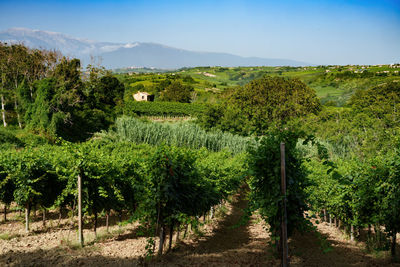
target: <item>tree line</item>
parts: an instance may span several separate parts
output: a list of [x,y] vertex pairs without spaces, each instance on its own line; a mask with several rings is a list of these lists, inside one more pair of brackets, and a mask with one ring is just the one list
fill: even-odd
[[96,131],[107,128],[122,111],[124,85],[108,71],[103,68],[90,65],[82,73],[80,60],[67,58],[55,51],[30,49],[21,44],[10,44],[0,43],[0,95],[3,127],[7,127],[9,123],[15,123],[21,128],[25,127],[35,132],[44,134],[53,137],[59,136],[67,140],[84,140]]

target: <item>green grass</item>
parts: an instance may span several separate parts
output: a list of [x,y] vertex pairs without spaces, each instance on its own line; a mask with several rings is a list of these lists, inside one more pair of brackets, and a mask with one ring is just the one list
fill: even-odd
[[239,153],[247,150],[247,148],[250,142],[254,141],[253,139],[219,131],[207,132],[195,124],[187,122],[179,123],[162,123],[146,122],[130,117],[122,117],[117,119],[116,124],[116,132],[110,132],[109,134],[122,141],[130,141],[139,144],[143,143],[153,145],[158,145],[163,143],[167,145],[171,145],[191,148],[196,149],[205,148],[211,151],[216,151],[227,150],[233,153]]
[[0,236],[0,240],[10,240],[14,238],[20,236],[17,234],[11,234],[7,232],[3,233],[1,233]]
[[[395,71],[400,71],[400,68],[390,68],[388,64],[380,66],[364,66],[364,69],[373,75],[370,77],[364,77],[359,73],[353,72],[362,69],[363,66],[333,66],[285,67],[231,67],[227,68],[219,67],[202,67],[188,68],[157,73],[127,75],[122,73],[120,76],[128,88],[141,84],[145,86],[146,90],[150,91],[158,84],[172,74],[182,77],[189,76],[194,79],[194,83],[189,84],[200,94],[196,101],[201,102],[217,102],[221,92],[228,88],[230,88],[245,84],[264,75],[279,76],[290,78],[298,78],[316,91],[317,95],[324,103],[328,101],[334,101],[340,106],[344,106],[353,93],[358,89],[366,89],[371,88],[379,84],[393,80],[400,80],[400,73],[395,73]],[[205,92],[206,88],[212,88],[214,87],[220,90],[217,92]],[[378,72],[389,71],[388,77]],[[217,76],[210,77],[203,74],[209,73]],[[347,78],[346,74],[350,74]]]

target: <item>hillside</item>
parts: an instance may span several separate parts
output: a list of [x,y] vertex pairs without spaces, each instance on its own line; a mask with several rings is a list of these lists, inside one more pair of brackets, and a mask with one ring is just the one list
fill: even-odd
[[120,69],[116,71],[124,82],[127,89],[134,91],[140,86],[141,90],[149,91],[156,94],[157,88],[167,79],[179,79],[185,84],[193,87],[197,93],[196,102],[212,102],[217,101],[218,95],[222,93],[225,89],[246,84],[252,80],[259,78],[265,75],[298,78],[316,91],[317,95],[323,103],[327,103],[333,105],[343,106],[354,92],[358,89],[367,89],[386,82],[400,80],[400,65],[378,65],[374,66],[327,66],[305,67],[231,67],[227,68],[221,67],[206,67],[184,68],[177,71],[156,72],[160,70],[152,70],[156,73],[142,73],[151,70],[141,69]]

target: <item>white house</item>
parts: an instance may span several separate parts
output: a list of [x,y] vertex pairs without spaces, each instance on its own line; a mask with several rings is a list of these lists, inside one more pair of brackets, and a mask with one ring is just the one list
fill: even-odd
[[133,95],[133,96],[136,101],[154,101],[154,95],[152,95],[146,92],[140,92],[140,91]]

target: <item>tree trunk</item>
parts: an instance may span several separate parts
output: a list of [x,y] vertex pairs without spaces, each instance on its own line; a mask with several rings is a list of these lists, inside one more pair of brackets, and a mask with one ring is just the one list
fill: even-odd
[[29,232],[29,215],[31,207],[30,208],[29,202],[27,205],[26,203],[25,214],[25,230],[28,234]]
[[95,238],[97,238],[97,212],[95,212],[94,215],[94,228]]
[[327,222],[327,214],[326,209],[323,209],[323,215],[324,217],[323,218],[324,222]]
[[159,244],[158,255],[162,255],[163,251],[163,247],[165,239],[166,234],[165,231],[165,227],[163,224],[160,229],[160,240]]
[[59,214],[58,227],[60,225],[62,217],[62,207],[61,206],[59,210]]
[[1,106],[2,114],[3,126],[6,127],[7,127],[6,117],[5,104],[4,96],[5,95],[1,94]]
[[119,222],[122,222],[122,211],[119,211],[118,214]]
[[350,227],[350,240],[353,241],[354,241],[354,227],[352,224]]
[[17,121],[18,119],[19,128],[22,128],[22,125],[19,112],[18,111],[18,105],[16,97],[14,100],[16,115],[17,113]]
[[392,236],[391,249],[391,255],[394,260],[396,257],[396,238],[397,232],[394,232]]
[[276,254],[277,256],[281,255],[281,244],[280,237],[281,239],[281,234],[280,230],[275,230],[273,234],[275,237],[279,237],[279,241],[278,238],[275,238]]
[[170,228],[169,243],[168,251],[170,251],[172,247],[173,234],[174,224],[175,223],[171,223]]
[[331,214],[327,215],[329,216],[329,226],[332,226],[332,215]]
[[176,229],[177,234],[176,239],[176,243],[178,244],[180,240],[179,241],[180,235],[180,225],[178,222],[177,227],[177,231]]
[[43,228],[47,227],[46,226],[46,209],[43,209],[43,216],[42,220],[43,224]]
[[213,219],[214,217],[214,207],[212,206],[210,210],[210,219]]
[[189,225],[187,223],[186,225],[183,238],[185,239],[187,235]]
[[106,230],[108,234],[109,232],[109,212],[106,212]]
[[5,203],[4,208],[4,220],[6,223],[7,219],[7,206]]

